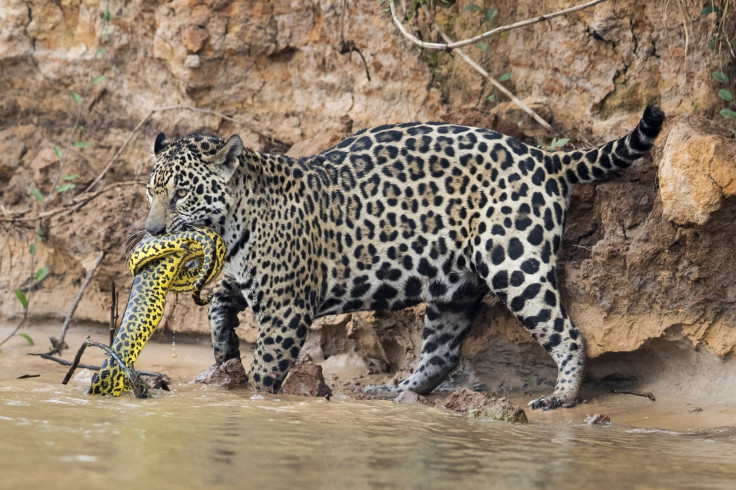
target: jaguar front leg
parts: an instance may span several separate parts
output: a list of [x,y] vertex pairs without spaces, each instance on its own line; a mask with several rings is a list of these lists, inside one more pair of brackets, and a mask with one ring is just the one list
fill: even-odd
[[248,374],[250,386],[258,391],[277,393],[284,379],[295,362],[304,343],[312,321],[312,314],[291,307],[280,310],[288,312],[288,316],[280,317],[274,312],[273,314],[259,313],[259,333],[253,363]]
[[240,358],[239,340],[234,329],[240,325],[238,314],[246,308],[247,304],[240,289],[232,276],[225,276],[217,285],[209,308],[208,317],[210,326],[215,359],[218,365],[235,358]]

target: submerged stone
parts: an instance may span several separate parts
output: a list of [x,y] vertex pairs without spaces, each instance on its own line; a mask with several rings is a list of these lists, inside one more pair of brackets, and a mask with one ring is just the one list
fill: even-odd
[[228,360],[221,365],[214,364],[206,370],[201,372],[192,382],[224,387],[228,389],[243,388],[247,387],[247,375],[240,359],[237,358]]
[[496,398],[483,393],[473,391],[467,388],[463,388],[450,394],[449,396],[437,402],[435,406],[438,408],[442,408],[462,413],[466,413],[469,417],[476,418],[484,418],[515,423],[527,423],[528,420],[523,409],[504,397]]
[[318,397],[325,397],[329,399],[332,395],[332,391],[325,382],[322,372],[322,366],[313,364],[297,364],[292,368],[284,382],[281,389],[281,393],[291,395]]
[[602,425],[606,426],[611,425],[611,421],[609,416],[604,414],[599,414],[597,413],[592,415],[585,418],[584,422],[589,425]]

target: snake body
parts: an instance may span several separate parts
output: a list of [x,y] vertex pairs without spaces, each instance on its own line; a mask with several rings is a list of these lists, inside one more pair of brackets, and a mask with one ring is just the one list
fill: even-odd
[[[196,228],[167,235],[146,237],[137,244],[130,255],[128,266],[134,277],[130,295],[120,328],[113,342],[112,350],[128,367],[132,367],[144,346],[154,332],[164,313],[166,294],[169,290],[178,291],[191,291],[195,304],[206,305],[210,298],[201,299],[201,289],[219,274],[224,264],[225,244],[221,237],[209,228]],[[119,396],[127,386],[125,374],[113,357],[108,355],[105,359],[99,372],[94,374],[88,394]]]

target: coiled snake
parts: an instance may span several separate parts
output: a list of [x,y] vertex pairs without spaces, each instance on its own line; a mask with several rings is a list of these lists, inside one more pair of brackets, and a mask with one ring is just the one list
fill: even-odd
[[[130,256],[128,265],[134,279],[129,299],[120,328],[113,342],[112,351],[127,367],[132,367],[163,316],[167,291],[191,291],[195,304],[206,305],[211,298],[204,299],[200,297],[202,288],[219,274],[224,264],[225,244],[221,237],[209,228],[197,228],[161,236],[147,236],[136,245]],[[98,373],[93,376],[88,394],[119,396],[127,386],[127,379],[124,372],[112,355],[107,355]]]

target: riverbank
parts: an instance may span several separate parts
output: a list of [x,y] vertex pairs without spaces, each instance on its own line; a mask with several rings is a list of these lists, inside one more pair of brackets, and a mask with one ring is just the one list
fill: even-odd
[[[615,380],[586,381],[581,395],[582,401],[576,407],[545,412],[525,408],[530,395],[520,390],[499,393],[523,406],[531,423],[583,423],[587,417],[597,413],[607,415],[613,424],[640,429],[654,429],[686,432],[730,426],[736,424],[736,397],[733,392],[733,378],[736,374],[732,359],[721,359],[712,354],[694,352],[677,359],[672,355],[670,361],[679,363],[669,365],[660,360],[667,357],[664,345],[659,352],[628,353],[626,358],[595,360],[589,365],[589,374],[601,373],[612,364],[624,363],[632,373],[636,371],[637,356],[652,365],[652,357],[659,357],[659,368],[648,378],[642,377],[639,384],[626,391],[653,394],[655,400],[630,394],[611,393],[609,387]],[[208,392],[219,392],[225,389],[191,384],[193,379],[213,363],[209,337],[167,333],[163,335],[155,334],[143,351],[136,365],[137,369],[165,374],[171,379],[172,394],[203,388]],[[58,335],[58,325],[46,325],[24,330],[37,344],[31,346],[25,338],[17,336],[0,351],[0,393],[19,392],[43,388],[58,389],[68,367],[28,354],[46,352],[47,337]],[[325,378],[334,393],[333,400],[351,400],[351,388],[358,384],[364,385],[386,382],[386,375],[353,376],[360,370],[348,362],[323,364]],[[72,360],[83,339],[88,335],[104,343],[105,332],[99,328],[77,325],[70,329],[66,340],[71,349],[64,351],[63,359]],[[91,371],[79,369],[70,384],[81,395],[89,383]],[[88,348],[83,357],[83,363],[99,365],[104,356],[101,350]],[[243,365],[248,365],[252,356],[252,344],[242,343]],[[0,327],[0,336],[6,336],[12,330],[8,327]],[[542,394],[547,388],[529,389],[530,394]],[[442,394],[436,392],[429,399],[439,398]],[[693,362],[689,370],[684,361]],[[129,402],[136,403],[128,393]],[[29,378],[17,379],[22,376],[34,376]]]

